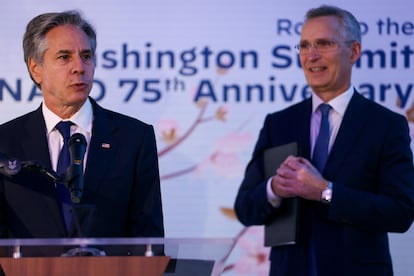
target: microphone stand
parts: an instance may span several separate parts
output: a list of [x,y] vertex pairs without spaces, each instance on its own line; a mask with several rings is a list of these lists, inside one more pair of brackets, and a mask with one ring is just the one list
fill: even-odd
[[[79,175],[73,175],[73,170],[72,166],[69,167],[66,175],[60,176],[55,171],[49,170],[45,168],[35,161],[25,161],[21,162],[17,159],[15,163],[16,167],[9,174],[3,173],[5,175],[10,176],[19,173],[21,170],[23,168],[31,170],[36,170],[43,174],[47,179],[55,184],[59,183],[63,183],[68,190],[71,194],[71,199],[73,203],[73,221],[79,234],[82,233],[80,226],[79,220],[78,213],[87,213],[86,217],[89,218],[91,214],[92,210],[91,206],[79,204],[80,200],[81,193],[73,190],[71,183],[78,177],[83,177]],[[90,256],[106,256],[105,252],[96,248],[89,247],[86,245],[80,245],[80,247],[74,248],[71,249],[61,255],[63,257]],[[0,165],[0,169],[6,170],[3,168],[5,167]],[[71,175],[70,179],[68,179],[68,175]],[[11,169],[7,170],[10,171]]]

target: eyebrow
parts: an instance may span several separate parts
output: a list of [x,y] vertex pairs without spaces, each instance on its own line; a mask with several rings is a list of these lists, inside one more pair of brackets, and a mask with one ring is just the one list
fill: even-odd
[[[69,50],[59,50],[55,53],[58,55],[59,54],[72,54],[76,52],[77,51]],[[92,53],[92,50],[90,49],[84,49],[79,52],[83,54],[86,53]]]
[[[317,38],[312,41],[325,40],[330,40],[335,41],[335,39],[331,37],[319,37],[321,38]],[[306,39],[302,39],[304,40],[300,40],[301,43],[303,41],[307,42],[312,40]]]

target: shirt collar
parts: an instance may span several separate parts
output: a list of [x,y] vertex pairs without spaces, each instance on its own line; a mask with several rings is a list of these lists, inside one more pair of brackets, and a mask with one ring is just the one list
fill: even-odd
[[[331,101],[327,102],[332,108],[334,110],[342,116],[343,116],[348,105],[353,95],[355,88],[351,85],[346,91],[333,99]],[[320,104],[324,101],[314,93],[312,95],[312,112],[314,113]]]
[[[71,118],[67,119],[71,121],[75,124],[81,129],[87,132],[91,133],[92,129],[92,121],[93,119],[92,106],[89,99],[89,97],[82,106],[78,112],[76,112]],[[54,128],[58,122],[62,121],[62,119],[54,113],[43,103],[42,106],[42,110],[43,116],[45,120],[47,131],[49,133],[54,130]]]

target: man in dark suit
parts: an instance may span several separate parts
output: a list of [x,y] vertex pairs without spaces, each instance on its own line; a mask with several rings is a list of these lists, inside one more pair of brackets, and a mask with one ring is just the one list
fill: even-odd
[[[346,275],[393,275],[392,265],[388,242],[387,232],[406,232],[414,219],[414,172],[408,124],[405,118],[361,96],[351,84],[351,73],[353,65],[361,55],[361,34],[358,22],[349,11],[330,6],[322,6],[307,12],[298,47],[302,67],[307,81],[312,90],[312,97],[285,109],[267,116],[235,201],[235,210],[240,221],[246,226],[267,224],[288,198],[297,197],[300,203],[299,214],[299,239],[297,244],[272,247],[270,256],[271,264],[270,275],[302,275],[334,276]],[[289,156],[275,172],[274,176],[267,180],[264,175],[263,153],[266,149],[286,144],[297,141],[301,156]],[[320,155],[319,138],[326,130],[327,136],[324,150],[329,153],[320,166],[318,159]],[[326,116],[322,114],[322,104],[328,105]],[[322,129],[321,124],[327,126]]]
[[[25,32],[23,44],[25,61],[31,77],[42,92],[44,100],[38,109],[4,124],[0,126],[0,152],[23,161],[37,161],[37,166],[24,167],[16,175],[2,176],[0,180],[0,238],[9,238],[96,237],[163,237],[164,233],[157,151],[153,127],[138,120],[101,108],[89,95],[92,88],[95,64],[96,34],[92,26],[75,11],[41,14],[30,21]],[[87,142],[85,158],[84,185],[80,202],[69,206],[69,224],[65,224],[65,210],[58,192],[57,185],[42,172],[53,172],[58,170],[60,159],[60,152],[64,142],[62,135],[55,127],[62,121],[72,121],[69,126],[70,134],[79,133],[84,135]]]

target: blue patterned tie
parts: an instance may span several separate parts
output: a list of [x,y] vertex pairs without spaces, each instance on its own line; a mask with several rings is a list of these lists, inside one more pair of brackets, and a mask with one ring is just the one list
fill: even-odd
[[[70,162],[69,142],[70,136],[70,127],[73,123],[69,121],[61,121],[54,127],[59,131],[63,138],[64,143],[62,148],[60,152],[57,167],[57,173],[64,179],[68,166],[69,168]],[[72,215],[72,204],[69,191],[65,184],[61,182],[56,184],[58,194],[62,204],[62,210],[65,222],[66,228],[68,231],[70,226]]]
[[319,133],[314,147],[313,156],[312,161],[316,168],[322,173],[328,158],[329,142],[330,138],[329,121],[328,117],[329,115],[329,111],[331,110],[331,106],[327,104],[323,103],[318,107],[322,115],[321,120]]

